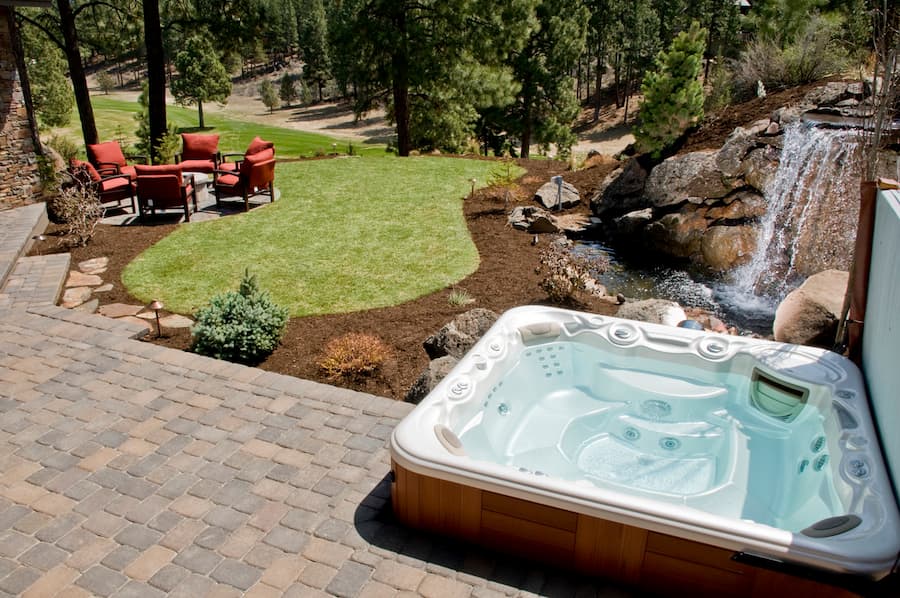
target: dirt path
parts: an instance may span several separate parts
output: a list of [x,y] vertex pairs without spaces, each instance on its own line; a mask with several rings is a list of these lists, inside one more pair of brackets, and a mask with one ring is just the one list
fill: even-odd
[[[356,119],[352,109],[348,103],[326,102],[299,107],[277,109],[270,114],[261,101],[257,91],[258,81],[235,84],[227,103],[223,105],[212,103],[204,104],[205,114],[218,114],[231,118],[302,131],[320,133],[348,141],[385,144],[392,138],[395,129],[388,122],[382,109],[372,111],[360,119]],[[574,149],[577,155],[586,155],[591,149],[610,156],[620,152],[633,141],[629,126],[621,125],[621,111],[604,111],[597,122],[592,122],[592,110],[585,110],[576,123],[578,141]],[[138,91],[112,91],[107,97],[119,100],[137,102]],[[174,99],[167,93],[167,104],[175,105]],[[101,93],[95,89],[92,93]]]

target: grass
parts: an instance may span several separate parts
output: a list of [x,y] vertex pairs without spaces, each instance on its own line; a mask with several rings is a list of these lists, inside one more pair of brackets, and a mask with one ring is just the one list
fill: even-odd
[[487,161],[426,157],[368,157],[284,163],[277,166],[276,183],[282,194],[280,200],[245,214],[182,226],[134,260],[123,273],[123,282],[133,295],[143,301],[159,299],[175,312],[192,313],[217,293],[236,288],[246,267],[258,276],[260,287],[271,291],[274,301],[287,307],[293,316],[348,312],[399,304],[452,285],[477,269],[479,259],[462,214],[462,198],[470,192],[472,177],[483,184],[495,163]]
[[[278,157],[287,158],[329,153],[347,153],[348,141],[319,134],[231,119],[218,114],[206,114],[204,132],[220,134],[219,149],[224,153],[243,153],[255,135],[274,142]],[[92,95],[92,102],[100,140],[118,140],[127,145],[133,145],[136,140],[135,133],[137,126],[134,116],[139,108],[139,103]],[[175,125],[182,132],[199,132],[197,107],[167,106],[167,120]],[[81,149],[83,143],[78,116],[76,112],[69,127],[55,131],[73,139]],[[384,147],[354,143],[354,152],[365,154],[384,154]]]

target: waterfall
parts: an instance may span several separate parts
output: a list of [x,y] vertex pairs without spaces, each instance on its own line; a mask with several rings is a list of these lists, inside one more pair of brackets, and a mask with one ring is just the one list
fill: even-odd
[[829,129],[798,121],[785,127],[783,148],[776,174],[764,191],[768,210],[759,225],[756,250],[749,263],[735,271],[733,282],[740,294],[765,298],[772,307],[809,275],[830,268],[848,270],[852,258],[858,214],[859,185],[861,180],[861,145],[858,131],[851,129]]

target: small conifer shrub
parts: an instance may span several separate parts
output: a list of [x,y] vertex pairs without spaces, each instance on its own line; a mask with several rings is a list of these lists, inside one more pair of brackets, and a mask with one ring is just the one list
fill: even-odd
[[640,108],[640,123],[634,130],[638,150],[657,158],[690,128],[698,123],[703,117],[704,98],[702,85],[699,80],[705,46],[706,32],[695,20],[688,31],[683,31],[676,36],[667,52],[660,52],[656,59],[655,70],[647,74],[642,85],[643,101]]
[[208,305],[197,313],[196,322],[192,330],[194,351],[214,358],[251,365],[258,364],[276,348],[282,338],[288,318],[288,310],[273,302],[268,292],[259,289],[256,277],[246,270],[238,290],[215,295]]

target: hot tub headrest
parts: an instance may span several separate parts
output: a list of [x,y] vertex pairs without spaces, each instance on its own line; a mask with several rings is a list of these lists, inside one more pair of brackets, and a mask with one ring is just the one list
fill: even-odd
[[562,327],[558,324],[554,322],[539,322],[519,327],[518,329],[524,344],[528,345],[543,342],[557,338],[561,334]]

